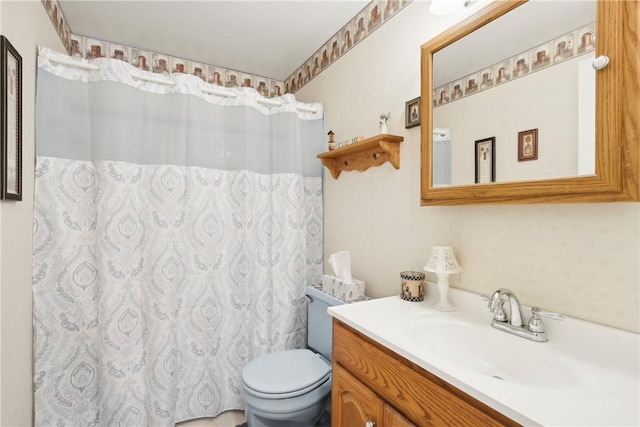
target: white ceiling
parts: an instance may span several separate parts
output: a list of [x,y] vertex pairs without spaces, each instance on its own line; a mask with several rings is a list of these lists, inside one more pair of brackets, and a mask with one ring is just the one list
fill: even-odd
[[168,1],[60,0],[60,4],[72,33],[129,46],[283,81],[288,77],[328,40],[363,9],[370,2],[365,0],[244,0]]
[[[243,72],[283,81],[293,73],[337,32],[368,5],[368,0],[66,0],[58,0],[72,32],[81,35]],[[528,49],[594,20],[595,9],[593,0],[536,0],[516,9],[521,19],[517,22],[507,21],[501,18],[477,33],[479,38],[467,37],[437,54],[434,88]],[[490,0],[475,0],[474,4],[486,4]],[[487,40],[495,40],[487,51]],[[524,32],[525,27],[533,29]]]

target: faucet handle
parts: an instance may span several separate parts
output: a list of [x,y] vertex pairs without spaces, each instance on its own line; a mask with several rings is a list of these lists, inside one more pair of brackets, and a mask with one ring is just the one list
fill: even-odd
[[491,296],[489,296],[482,294],[480,295],[480,299],[488,302],[487,307],[488,307],[490,311],[495,312],[497,308],[496,304],[500,299],[500,290],[494,292]]
[[497,303],[497,307],[494,307],[493,312],[494,316],[494,320],[502,322],[504,322],[508,320],[508,318],[504,309],[504,300],[500,299]]
[[480,294],[479,297],[481,300],[487,302],[487,306],[489,309],[489,310],[493,312],[493,304],[492,297],[488,296],[489,295]]
[[504,301],[500,299],[501,300],[495,300],[491,297],[481,294],[480,299],[488,302],[487,306],[494,315],[495,320],[503,322],[507,320],[507,316],[504,307]]
[[533,316],[538,315],[542,316],[556,320],[563,320],[564,318],[561,314],[553,312],[544,311],[537,307],[532,307],[531,311]]
[[563,320],[563,316],[561,314],[552,312],[544,311],[537,307],[532,307],[531,311],[532,315],[529,321],[527,327],[530,332],[545,333],[544,325],[540,317],[541,316],[547,317],[556,320]]
[[479,296],[480,300],[481,300],[488,303],[487,305],[490,309],[491,307],[491,297],[487,296],[489,295],[480,294]]

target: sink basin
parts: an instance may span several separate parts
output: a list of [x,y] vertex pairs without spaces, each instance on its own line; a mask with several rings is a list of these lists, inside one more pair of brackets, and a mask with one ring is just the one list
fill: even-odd
[[[453,312],[440,312],[432,308],[439,298],[436,284],[426,282],[424,302],[409,302],[395,296],[333,307],[328,310],[332,316],[437,377],[519,423],[528,426],[640,426],[640,335],[565,316],[563,321],[544,320],[549,342],[534,342],[491,327],[491,314],[477,294],[453,288],[449,292],[450,301],[457,309]],[[530,307],[523,307],[523,312],[528,319]]]
[[617,373],[592,364],[577,355],[567,354],[552,344],[535,342],[492,328],[489,323],[480,323],[459,313],[421,312],[407,315],[404,322],[404,332],[410,336],[423,353],[434,359],[446,364],[454,364],[472,374],[484,376],[507,385],[520,386],[539,390],[588,394],[606,394],[617,390]]

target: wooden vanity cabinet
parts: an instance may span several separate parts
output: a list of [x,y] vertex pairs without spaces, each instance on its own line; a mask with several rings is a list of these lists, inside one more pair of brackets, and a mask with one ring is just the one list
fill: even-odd
[[392,407],[387,404],[370,389],[352,376],[341,365],[334,365],[333,375],[332,404],[332,425],[343,426],[355,426],[374,427],[378,426],[397,427],[416,427],[410,421]]
[[383,419],[384,405],[384,401],[380,398],[370,389],[351,376],[346,370],[339,365],[334,365],[333,370],[332,401],[332,426],[361,426],[372,427],[371,422],[375,426],[379,426]]
[[332,427],[393,427],[426,426],[515,426],[519,424],[374,341],[334,318],[333,335],[333,352]]
[[387,404],[385,404],[383,417],[384,421],[382,425],[389,427],[415,427],[415,425],[392,407]]

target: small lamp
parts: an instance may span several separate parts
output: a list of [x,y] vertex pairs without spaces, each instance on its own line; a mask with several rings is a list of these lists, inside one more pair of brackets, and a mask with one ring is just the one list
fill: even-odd
[[448,301],[447,297],[449,285],[449,274],[458,273],[461,269],[455,257],[452,247],[444,246],[433,246],[429,260],[424,267],[424,271],[436,273],[438,280],[438,287],[440,300],[433,308],[440,311],[455,311],[455,307]]

